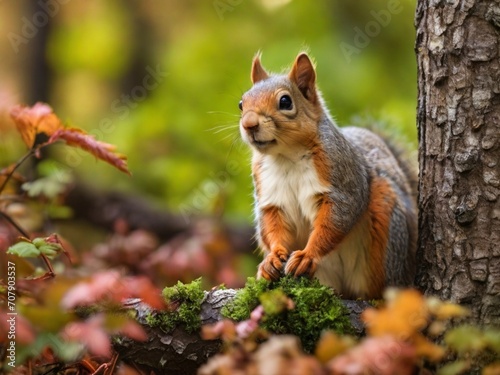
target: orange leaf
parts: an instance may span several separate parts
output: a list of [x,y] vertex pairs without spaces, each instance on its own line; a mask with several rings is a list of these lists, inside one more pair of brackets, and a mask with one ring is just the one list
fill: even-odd
[[34,147],[35,139],[37,134],[43,133],[50,137],[59,129],[64,128],[59,118],[53,113],[52,109],[49,105],[39,102],[38,102],[32,107],[17,105],[12,108],[10,112],[10,115],[14,122],[26,145],[30,148]]
[[431,361],[436,362],[442,359],[445,354],[445,349],[442,347],[435,344],[431,342],[422,335],[417,333],[413,338],[413,343],[416,349],[417,355],[425,357]]
[[455,318],[461,318],[470,315],[470,311],[466,308],[454,303],[442,301],[435,297],[427,298],[427,305],[430,311],[437,319],[441,320],[445,320]]
[[87,133],[81,129],[73,128],[67,128],[65,129],[60,129],[53,133],[48,142],[49,144],[58,140],[63,140],[70,146],[78,147],[90,153],[96,157],[112,165],[118,169],[130,175],[131,174],[127,166],[126,156],[115,152],[116,146],[96,140],[94,136]]
[[489,365],[483,369],[482,374],[483,375],[496,375],[500,374],[500,362],[497,361]]
[[221,338],[225,341],[233,341],[236,337],[236,326],[234,322],[228,319],[225,319],[213,324],[209,324],[202,326],[201,331],[201,337],[205,340],[215,340]]
[[344,352],[348,349],[354,345],[354,340],[348,336],[339,336],[335,333],[331,331],[325,331],[322,335],[316,347],[315,351],[315,355],[321,363],[326,363],[333,358]]
[[378,310],[372,309],[368,309],[363,312],[362,317],[366,324],[368,333],[373,336],[382,336],[391,334],[398,338],[403,340],[408,339],[425,327],[428,323],[429,313],[423,297],[420,293],[415,290],[405,290],[395,293],[393,299],[388,301],[387,306]]

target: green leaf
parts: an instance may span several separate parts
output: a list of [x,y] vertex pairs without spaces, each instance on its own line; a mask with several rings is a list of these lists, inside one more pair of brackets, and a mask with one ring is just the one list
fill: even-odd
[[484,333],[484,337],[488,345],[491,349],[497,353],[500,353],[500,329],[486,328],[485,332]]
[[10,246],[6,253],[16,255],[24,258],[31,257],[37,257],[40,255],[40,251],[33,243],[24,241],[21,241],[14,245]]
[[54,199],[65,191],[66,191],[68,184],[72,181],[72,177],[70,173],[66,171],[62,171],[57,174],[53,174],[45,177],[40,178],[34,181],[22,184],[21,188],[26,191],[29,197],[34,197],[43,196],[50,199]]
[[24,258],[31,257],[37,257],[43,254],[52,260],[59,252],[63,251],[62,246],[58,243],[50,243],[45,240],[47,239],[39,238],[35,238],[30,242],[26,240],[23,240],[12,246],[8,249],[7,253],[16,255]]
[[439,369],[437,372],[437,375],[455,375],[465,373],[463,372],[467,370],[471,367],[469,361],[461,360],[463,361],[457,361],[447,364]]
[[49,259],[53,259],[58,253],[62,251],[62,249],[61,245],[57,244],[45,244],[41,246],[40,245],[39,249],[42,254],[46,255]]
[[51,205],[46,208],[48,216],[53,219],[69,219],[73,217],[73,211],[70,207],[66,206],[63,206]]
[[61,245],[57,242],[47,242],[47,239],[41,238],[36,238],[31,242],[39,249],[40,253],[46,255],[49,259],[53,259],[59,252],[63,251],[63,249]]
[[35,342],[27,346],[21,348],[17,356],[16,361],[17,364],[22,364],[29,358],[37,357],[39,355],[48,347],[52,349],[57,357],[63,361],[68,362],[74,361],[84,353],[85,348],[83,344],[65,341],[57,335],[53,333],[41,332],[36,338]]
[[488,343],[484,336],[484,334],[479,328],[469,325],[464,325],[455,328],[446,333],[444,340],[448,346],[456,351],[460,354],[464,354],[468,352],[476,352],[482,350]]

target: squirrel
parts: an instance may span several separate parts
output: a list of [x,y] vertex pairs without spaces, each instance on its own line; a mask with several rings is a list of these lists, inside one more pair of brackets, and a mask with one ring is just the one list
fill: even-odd
[[404,286],[412,284],[415,272],[415,257],[417,233],[416,178],[408,165],[387,141],[367,129],[355,127],[338,127],[332,118],[316,85],[316,70],[308,54],[303,52],[297,56],[288,74],[270,74],[262,67],[258,53],[253,60],[251,72],[252,88],[243,94],[239,107],[241,115],[239,126],[242,138],[252,149],[252,174],[254,186],[255,212],[257,238],[264,257],[258,268],[257,277],[275,281],[284,275],[316,277],[321,284],[332,287],[345,298],[380,298],[386,286]]

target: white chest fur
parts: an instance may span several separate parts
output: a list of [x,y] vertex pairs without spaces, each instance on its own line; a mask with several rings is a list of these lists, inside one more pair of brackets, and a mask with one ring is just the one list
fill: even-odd
[[[257,161],[260,165],[258,182],[259,192],[257,199],[256,212],[257,220],[259,216],[259,210],[267,206],[278,206],[284,211],[288,221],[292,226],[295,237],[295,242],[289,250],[292,251],[304,249],[311,233],[318,209],[317,204],[317,195],[329,191],[329,187],[322,184],[319,178],[311,158],[304,158],[295,162],[271,156],[266,156],[262,159]],[[364,215],[351,230],[337,247],[321,260],[315,275],[323,285],[331,286],[347,297],[367,295],[370,285],[368,280],[369,262],[366,255],[371,247],[371,238],[370,233],[371,223],[369,215]]]
[[304,247],[317,214],[317,195],[329,191],[328,186],[323,185],[320,180],[315,169],[312,158],[308,157],[294,162],[288,159],[272,156],[265,156],[262,161],[260,168],[259,182],[260,192],[258,199],[258,206],[262,208],[268,206],[276,206],[281,208],[285,213],[289,221],[296,233],[296,246],[300,248]]

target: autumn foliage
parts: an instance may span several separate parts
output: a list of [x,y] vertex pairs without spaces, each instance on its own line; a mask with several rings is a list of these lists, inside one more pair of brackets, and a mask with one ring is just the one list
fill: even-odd
[[[19,186],[31,189],[37,181],[28,183],[24,177],[17,172],[30,157],[41,158],[41,150],[60,140],[69,146],[79,148],[130,175],[125,156],[116,153],[114,146],[97,140],[91,135],[78,128],[67,128],[47,104],[37,103],[32,107],[16,105],[9,114],[28,149],[27,153],[16,162],[2,169],[0,181],[0,236],[2,273],[9,276],[0,278],[0,301],[1,305],[0,344],[5,348],[12,348],[11,352],[3,351],[3,369],[32,372],[31,368],[45,369],[59,366],[73,368],[64,364],[72,362],[85,373],[95,373],[103,364],[110,374],[116,365],[116,356],[112,350],[111,337],[118,334],[130,337],[139,341],[147,339],[144,330],[124,309],[124,301],[131,298],[139,298],[157,309],[162,309],[164,304],[158,290],[149,279],[143,276],[128,276],[112,270],[88,274],[72,274],[71,269],[75,253],[70,244],[55,233],[40,236],[36,233],[31,233],[18,222],[17,211],[27,209],[21,202],[29,203]],[[83,308],[90,309],[88,313],[80,314]],[[15,316],[15,325],[7,324]],[[37,196],[29,191],[28,197]]]
[[[10,110],[11,120],[28,151],[17,160],[0,171],[0,262],[2,269],[0,280],[0,355],[3,370],[12,370],[22,373],[75,373],[79,374],[118,373],[137,374],[138,370],[128,367],[119,360],[112,344],[114,337],[125,336],[139,342],[147,339],[144,329],[134,320],[134,310],[129,308],[128,301],[140,300],[158,312],[169,307],[161,293],[161,288],[180,279],[187,281],[206,273],[208,285],[223,282],[233,286],[242,281],[231,268],[231,262],[222,260],[229,247],[222,233],[209,223],[197,225],[199,229],[188,235],[181,235],[164,244],[153,234],[141,229],[130,230],[126,221],[118,219],[114,231],[105,238],[82,250],[63,236],[50,231],[62,219],[72,218],[64,204],[65,196],[73,183],[72,175],[65,170],[58,170],[53,174],[43,172],[43,168],[53,155],[41,151],[57,143],[80,149],[129,175],[126,157],[116,152],[113,145],[99,141],[81,129],[66,126],[47,104],[37,103],[31,107],[17,105]],[[15,362],[9,358],[8,346],[15,335]],[[37,173],[26,173],[31,167],[28,161],[39,159]],[[15,330],[11,331],[10,314],[16,314]]]
[[[80,148],[88,152],[97,158],[110,164],[123,172],[131,174],[127,167],[126,157],[115,152],[115,146],[96,140],[95,137],[78,128],[66,128],[48,105],[41,103],[36,103],[33,107],[15,106],[11,111],[11,116],[25,144],[32,150],[37,153],[41,147],[48,145],[60,140],[64,141],[67,145]],[[39,144],[34,144],[38,135],[44,135],[49,139]]]

